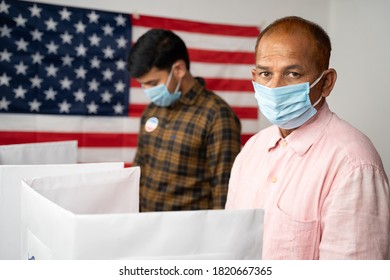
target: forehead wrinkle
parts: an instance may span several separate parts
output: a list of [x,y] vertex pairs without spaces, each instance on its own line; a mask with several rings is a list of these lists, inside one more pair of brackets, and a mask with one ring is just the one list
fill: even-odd
[[261,40],[256,53],[256,64],[259,65],[268,67],[270,66],[281,69],[300,69],[302,70],[307,68],[316,61],[314,59],[316,52],[315,46],[313,46],[313,41],[308,38],[304,35],[300,36],[293,36],[289,34],[281,33],[278,32],[265,35]]

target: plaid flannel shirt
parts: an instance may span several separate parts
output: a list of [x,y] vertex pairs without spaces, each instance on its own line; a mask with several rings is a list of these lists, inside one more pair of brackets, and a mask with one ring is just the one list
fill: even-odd
[[159,107],[151,103],[145,110],[142,115],[137,151],[133,165],[141,167],[140,200],[140,211],[164,211],[210,209],[223,209],[225,205],[227,194],[228,183],[233,162],[241,147],[241,125],[239,120],[227,103],[216,94],[205,89],[203,80],[198,78],[192,89],[180,97],[179,101],[168,107]]

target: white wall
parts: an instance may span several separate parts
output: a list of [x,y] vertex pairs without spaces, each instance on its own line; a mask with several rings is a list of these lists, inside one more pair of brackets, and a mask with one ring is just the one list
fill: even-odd
[[340,116],[365,133],[373,142],[381,156],[388,176],[390,176],[390,128],[390,117],[386,115],[386,109],[390,109],[390,81],[389,77],[390,63],[390,0],[355,0],[351,1],[341,0],[331,0],[329,27],[333,45],[333,51],[332,66],[338,71],[338,80],[334,90],[329,98],[330,107]]
[[[289,15],[298,15],[320,24],[329,34],[332,40],[333,46],[331,65],[338,73],[338,80],[334,90],[328,100],[332,110],[369,136],[381,155],[385,165],[387,173],[390,177],[390,146],[386,137],[390,137],[390,126],[385,115],[385,109],[390,101],[390,90],[385,89],[390,81],[386,79],[390,66],[390,31],[390,1],[386,0],[268,0],[157,0],[96,0],[92,1],[84,0],[41,0],[36,2],[50,3],[99,9],[136,14],[142,14],[229,24],[256,25],[263,28],[277,18]],[[263,119],[260,124],[261,128],[267,126],[268,122]]]

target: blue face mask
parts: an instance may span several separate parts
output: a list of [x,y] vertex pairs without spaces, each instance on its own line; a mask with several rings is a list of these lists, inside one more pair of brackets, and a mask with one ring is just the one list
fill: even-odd
[[170,93],[167,87],[171,79],[173,71],[171,70],[166,84],[163,84],[159,85],[146,89],[144,89],[145,94],[149,97],[154,104],[161,107],[167,107],[171,105],[179,99],[181,95],[181,91],[178,91],[181,84],[181,78],[179,81],[174,93]]
[[264,116],[272,123],[283,129],[293,129],[302,125],[315,115],[317,111],[314,107],[321,101],[322,96],[312,105],[309,97],[310,89],[316,85],[320,81],[323,76],[323,72],[320,77],[311,85],[307,82],[293,85],[273,88],[269,88],[252,81],[255,92],[255,97],[257,100],[259,108]]

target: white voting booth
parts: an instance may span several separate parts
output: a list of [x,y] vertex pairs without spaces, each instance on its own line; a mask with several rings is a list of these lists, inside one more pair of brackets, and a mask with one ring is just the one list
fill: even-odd
[[32,143],[8,145],[0,145],[0,259],[18,259],[20,255],[20,196],[20,183],[23,176],[36,176],[48,175],[51,169],[55,169],[55,173],[60,174],[65,174],[66,168],[62,171],[45,166],[39,167],[24,166],[28,165],[65,164],[75,164],[77,161],[77,141],[58,141],[56,142]]
[[124,168],[124,163],[103,163],[77,164],[77,141],[72,141],[10,145],[0,146],[0,260],[25,259],[257,259],[261,258],[263,210],[213,210],[168,212],[138,213],[139,181],[140,173],[138,168]]
[[116,170],[61,176],[54,176],[23,180],[21,192],[22,232],[22,259],[187,259],[261,259],[262,237],[263,211],[259,209],[243,210],[212,210],[161,212],[138,213],[139,181],[140,171],[138,167]]
[[73,174],[83,172],[89,172],[101,170],[106,170],[123,168],[123,163],[98,163],[96,164],[70,164],[48,165],[0,165],[0,259],[7,259],[9,260],[21,258],[20,251],[21,238],[20,215],[21,215],[20,208],[20,189],[22,178],[32,178],[52,175]]

